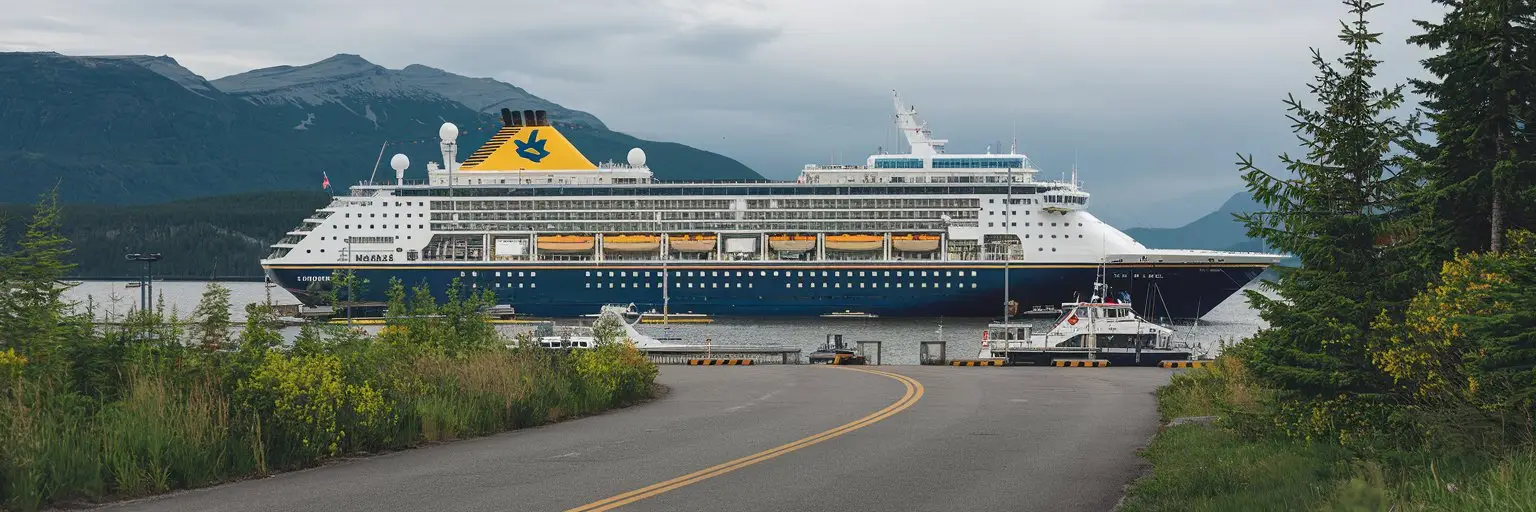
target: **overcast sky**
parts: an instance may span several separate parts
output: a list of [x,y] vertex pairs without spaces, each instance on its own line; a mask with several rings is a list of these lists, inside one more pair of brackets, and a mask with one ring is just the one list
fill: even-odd
[[[46,1],[0,0],[0,51],[46,50],[69,54],[166,54],[209,79],[260,67],[307,64],[337,53],[355,53],[390,68],[419,63],[466,75],[494,77],[556,102],[595,114],[614,129],[650,139],[676,141],[732,156],[771,178],[791,178],[805,163],[855,163],[892,141],[890,90],[917,106],[936,136],[951,140],[950,152],[980,152],[1017,134],[1020,149],[1052,178],[1070,171],[1075,159],[1100,215],[1123,225],[1178,223],[1213,208],[1240,186],[1233,154],[1251,152],[1266,159],[1295,147],[1280,100],[1288,93],[1302,94],[1311,75],[1309,45],[1336,57],[1341,51],[1336,37],[1345,9],[1337,0],[892,0],[660,0],[558,1],[92,0]],[[1382,83],[1420,75],[1417,61],[1428,54],[1402,41],[1416,31],[1411,19],[1439,19],[1440,8],[1424,0],[1389,0],[1373,17],[1384,35]]]

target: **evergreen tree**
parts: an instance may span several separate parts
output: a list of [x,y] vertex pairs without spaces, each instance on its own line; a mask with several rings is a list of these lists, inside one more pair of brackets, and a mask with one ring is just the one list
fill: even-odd
[[231,326],[230,313],[230,290],[216,282],[209,282],[193,315],[193,331],[194,341],[205,349],[211,351],[219,350],[228,340]]
[[1403,170],[1406,159],[1394,151],[1413,136],[1417,119],[1399,119],[1389,114],[1403,103],[1402,85],[1376,90],[1371,84],[1379,62],[1370,54],[1381,34],[1370,31],[1367,14],[1380,5],[1363,0],[1345,0],[1354,19],[1342,24],[1340,38],[1351,50],[1336,62],[1329,62],[1314,48],[1312,61],[1319,71],[1309,88],[1317,106],[1306,106],[1292,95],[1285,102],[1296,133],[1306,151],[1305,157],[1280,156],[1291,176],[1277,176],[1255,167],[1252,157],[1238,156],[1249,189],[1267,211],[1240,216],[1254,237],[1263,239],[1269,246],[1300,258],[1301,266],[1282,275],[1274,284],[1279,300],[1250,292],[1248,297],[1270,326],[1252,337],[1244,353],[1253,372],[1303,409],[1291,412],[1313,417],[1336,408],[1329,401],[1348,396],[1368,397],[1391,383],[1370,361],[1365,338],[1373,321],[1383,310],[1397,310],[1427,280],[1400,247],[1378,243],[1399,232],[1408,212],[1404,204],[1415,183]]
[[63,280],[75,267],[68,262],[72,252],[67,241],[60,233],[58,200],[56,190],[42,195],[15,253],[1,258],[5,281],[0,282],[0,294],[5,297],[0,312],[0,338],[33,357],[38,367],[62,370],[63,361],[48,356],[57,349],[61,336],[69,329],[61,324],[66,318],[68,305],[61,296],[67,288]]
[[1536,171],[1530,134],[1536,86],[1536,4],[1527,0],[1432,0],[1451,7],[1439,24],[1417,20],[1424,33],[1408,39],[1412,43],[1443,52],[1422,61],[1435,80],[1414,80],[1415,91],[1422,95],[1436,143],[1418,148],[1428,186],[1422,199],[1437,221],[1428,225],[1431,234],[1448,249],[1501,251],[1505,232],[1512,228],[1530,228],[1536,221]]

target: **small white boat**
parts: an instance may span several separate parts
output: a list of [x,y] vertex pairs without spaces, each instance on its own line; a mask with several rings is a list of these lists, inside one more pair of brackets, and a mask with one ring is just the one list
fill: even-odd
[[[614,322],[621,327],[620,341],[626,341],[641,349],[694,349],[697,345],[666,343],[653,337],[642,334],[635,329],[634,324],[641,322],[637,319],[633,321],[625,317],[633,312],[633,305],[606,305],[594,316],[599,319],[593,323],[606,319]],[[593,328],[588,326],[565,327],[562,333],[539,337],[540,347],[557,349],[568,348],[592,348],[598,343]]]
[[602,306],[599,313],[593,313],[581,315],[584,318],[598,318],[611,311],[618,314],[627,320],[641,316],[633,302],[626,305],[610,304]]
[[663,324],[668,323],[691,324],[698,324],[713,323],[712,318],[707,314],[687,312],[681,313],[662,313],[652,310],[639,315],[638,322],[645,324]]
[[583,326],[566,327],[563,332],[550,336],[539,337],[540,347],[552,349],[580,348],[584,349],[594,347],[597,341],[592,328]]
[[[1056,317],[1060,315],[1064,312],[1064,308],[1041,305],[1037,305],[1026,311],[1021,312],[1017,316],[1025,317],[1046,318]],[[1070,304],[1065,304],[1064,306],[1070,307]]]
[[871,313],[860,312],[856,312],[849,310],[845,310],[840,312],[832,312],[819,315],[823,318],[879,318],[879,315]]

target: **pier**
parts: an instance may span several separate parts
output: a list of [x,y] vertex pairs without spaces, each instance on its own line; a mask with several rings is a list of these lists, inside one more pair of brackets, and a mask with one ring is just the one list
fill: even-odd
[[704,346],[689,346],[639,347],[640,351],[646,355],[652,362],[659,364],[689,364],[688,361],[694,359],[740,359],[749,360],[756,364],[781,364],[786,365],[802,363],[801,350],[793,347],[766,347],[736,345],[732,346],[716,346],[708,348]]

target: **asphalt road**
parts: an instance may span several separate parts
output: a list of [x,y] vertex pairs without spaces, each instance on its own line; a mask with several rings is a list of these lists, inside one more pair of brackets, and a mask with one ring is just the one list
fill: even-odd
[[659,379],[673,390],[667,397],[649,404],[549,426],[350,461],[307,470],[109,506],[109,510],[282,511],[318,510],[328,512],[409,510],[484,511],[603,510],[621,504],[620,510],[686,511],[809,510],[1110,510],[1144,463],[1133,453],[1152,436],[1157,422],[1152,391],[1169,377],[1168,370],[1145,368],[1017,368],[877,367],[911,379],[822,366],[705,367],[667,366]]

